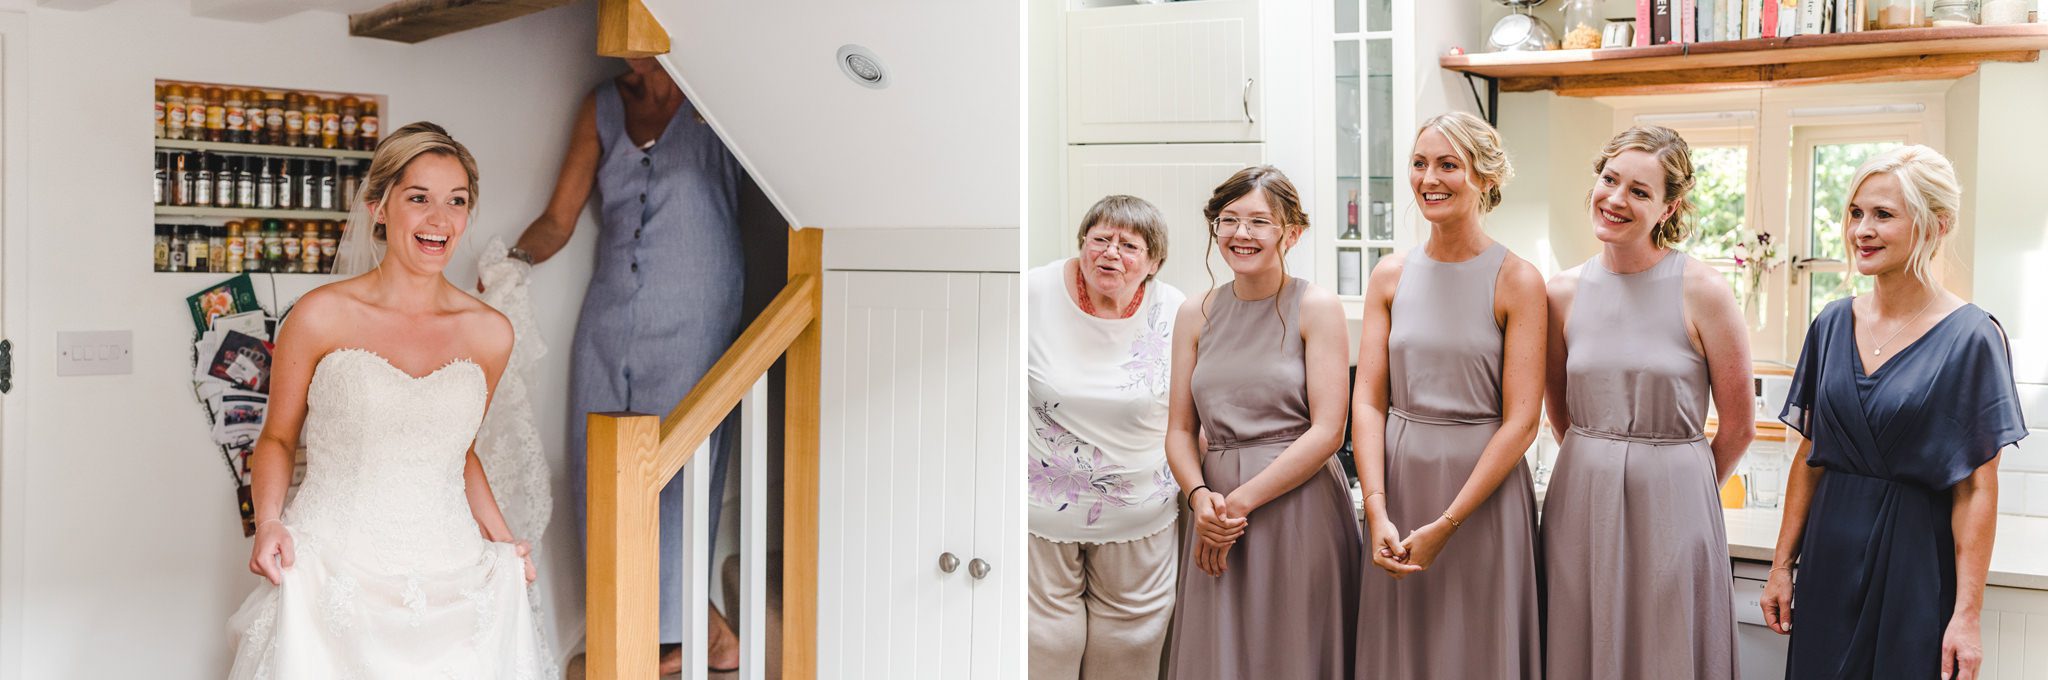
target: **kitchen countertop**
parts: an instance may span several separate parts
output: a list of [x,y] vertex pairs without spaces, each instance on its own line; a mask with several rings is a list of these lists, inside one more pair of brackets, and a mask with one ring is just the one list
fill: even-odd
[[[2048,518],[1998,515],[1994,548],[1987,580],[1989,585],[2040,590],[2048,590]],[[1769,562],[1776,543],[1783,508],[1723,509],[1730,555],[1734,559]]]
[[[1994,540],[1994,550],[1987,579],[1988,585],[2048,591],[2048,518],[2001,514],[1997,516],[1998,523]],[[1723,509],[1730,558],[1767,563],[1772,559],[1782,515],[1782,508]],[[1355,510],[1363,520],[1362,498],[1355,483],[1351,488]],[[1537,488],[1539,513],[1545,489]]]

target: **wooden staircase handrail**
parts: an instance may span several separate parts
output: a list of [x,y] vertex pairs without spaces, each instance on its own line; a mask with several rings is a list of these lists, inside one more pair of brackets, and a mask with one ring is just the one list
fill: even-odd
[[649,480],[651,492],[658,493],[689,461],[701,443],[707,439],[757,380],[765,374],[818,315],[815,291],[819,284],[812,274],[793,275],[787,284],[668,415],[662,419],[654,473]]

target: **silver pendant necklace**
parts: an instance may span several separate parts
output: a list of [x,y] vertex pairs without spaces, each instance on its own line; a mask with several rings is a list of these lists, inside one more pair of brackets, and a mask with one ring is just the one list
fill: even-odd
[[1904,330],[1924,314],[1939,297],[1930,295],[1930,300],[1914,315],[1897,327],[1892,334],[1871,351],[1873,356],[1880,356],[1884,348]]

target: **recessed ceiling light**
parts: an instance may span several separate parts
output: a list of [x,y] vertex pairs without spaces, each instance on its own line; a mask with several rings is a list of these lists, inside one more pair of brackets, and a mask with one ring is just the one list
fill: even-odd
[[888,76],[879,58],[866,48],[858,45],[848,44],[838,49],[837,60],[840,70],[857,84],[874,89],[883,89],[889,84]]

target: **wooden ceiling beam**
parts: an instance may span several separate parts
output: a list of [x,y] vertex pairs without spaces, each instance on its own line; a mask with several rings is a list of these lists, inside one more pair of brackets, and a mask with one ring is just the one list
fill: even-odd
[[668,53],[670,49],[670,36],[646,7],[643,0],[600,0],[597,49],[598,56],[622,58],[644,58]]
[[350,35],[413,43],[488,25],[569,4],[575,0],[396,0],[374,10],[349,15]]

